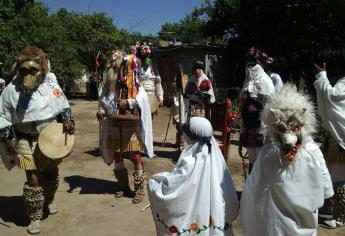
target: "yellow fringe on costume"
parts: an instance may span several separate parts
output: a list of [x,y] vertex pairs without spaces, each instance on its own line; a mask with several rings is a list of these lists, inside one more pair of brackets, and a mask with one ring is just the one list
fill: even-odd
[[143,146],[142,141],[140,135],[140,131],[139,122],[125,122],[121,125],[109,125],[108,128],[108,133],[106,142],[107,149],[110,149],[116,152],[130,152],[141,151],[143,150]]
[[35,164],[35,162],[32,156],[30,157],[32,158],[28,158],[23,155],[19,154],[18,153],[17,159],[18,167],[23,170],[37,170],[37,168]]
[[131,140],[127,142],[123,142],[122,147],[121,149],[120,141],[119,140],[109,139],[107,141],[107,148],[112,150],[115,152],[121,152],[122,149],[122,152],[132,152],[141,151],[143,150],[143,146],[140,141],[139,139],[133,140]]
[[17,164],[20,169],[25,170],[39,170],[43,169],[53,160],[49,159],[41,154],[28,155],[22,154],[18,154],[17,157]]
[[29,143],[29,141],[22,139],[18,141],[17,150],[18,150],[18,154],[16,159],[18,167],[23,170],[38,170],[43,169],[53,160],[49,159],[42,154],[38,148],[37,143],[38,142],[33,142]]

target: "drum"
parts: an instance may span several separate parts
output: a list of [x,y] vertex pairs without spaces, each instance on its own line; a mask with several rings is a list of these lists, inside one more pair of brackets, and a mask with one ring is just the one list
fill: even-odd
[[141,117],[137,115],[129,114],[120,114],[118,115],[114,115],[110,118],[108,123],[107,138],[107,142],[106,147],[116,152],[125,152],[142,151],[142,144],[140,136],[140,125]]
[[67,157],[72,151],[74,146],[75,140],[74,135],[67,134],[63,133],[63,123],[51,123],[42,129],[39,135],[38,140],[38,145],[40,150],[45,157],[52,159],[61,159]]

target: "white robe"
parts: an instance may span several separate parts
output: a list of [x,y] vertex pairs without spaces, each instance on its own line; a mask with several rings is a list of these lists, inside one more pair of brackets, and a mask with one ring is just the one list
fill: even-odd
[[345,77],[338,80],[336,84],[332,87],[327,78],[327,74],[324,70],[316,75],[317,80],[313,83],[317,93],[317,101],[318,113],[321,117],[324,128],[330,132],[332,136],[343,149],[345,149]]
[[211,154],[209,154],[207,145],[204,145],[200,148],[197,143],[190,145],[183,151],[175,168],[171,173],[165,172],[156,174],[152,176],[148,184],[148,190],[152,210],[156,224],[157,235],[162,236],[178,235],[180,234],[170,232],[189,230],[190,234],[185,235],[198,235],[202,236],[219,235],[233,235],[232,230],[229,226],[238,215],[238,201],[232,179],[221,152],[216,141],[212,137],[211,146]]
[[322,155],[321,151],[311,138],[305,138],[301,148],[298,152],[295,161],[288,163],[282,161],[277,147],[272,144],[267,144],[261,148],[253,169],[246,181],[242,195],[240,208],[241,222],[244,231],[244,235],[249,236],[316,236],[318,223],[318,210],[323,204],[325,199],[330,197],[334,194],[329,173]]

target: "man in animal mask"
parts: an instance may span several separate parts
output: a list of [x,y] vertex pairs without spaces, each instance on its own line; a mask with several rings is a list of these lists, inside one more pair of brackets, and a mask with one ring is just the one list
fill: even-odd
[[[144,190],[145,174],[142,160],[141,151],[145,150],[150,159],[154,157],[153,149],[152,128],[151,114],[147,94],[143,88],[139,86],[138,93],[134,96],[123,92],[124,85],[119,83],[122,73],[121,66],[123,58],[122,52],[118,51],[114,51],[108,63],[106,76],[104,80],[104,84],[100,93],[99,110],[96,115],[102,126],[101,150],[104,160],[108,165],[115,164],[114,174],[118,182],[119,187],[115,192],[115,197],[120,198],[124,196],[133,196],[132,203],[135,204],[142,202],[145,195]],[[134,196],[129,185],[129,180],[128,171],[125,165],[124,158],[127,158],[133,162],[135,170],[132,177],[135,191]]]
[[53,202],[56,191],[58,187],[58,162],[48,158],[42,154],[37,144],[37,140],[40,133],[44,127],[53,122],[59,122],[64,124],[64,132],[72,134],[75,130],[74,122],[71,116],[71,112],[69,104],[55,78],[48,70],[48,66],[46,54],[40,48],[34,47],[28,47],[23,49],[17,58],[16,65],[17,74],[8,86],[4,90],[0,99],[0,121],[1,141],[4,143],[13,162],[17,163],[18,167],[26,172],[27,179],[23,188],[23,197],[28,216],[31,222],[27,229],[29,233],[36,234],[40,232],[40,221],[42,217],[44,208],[47,208],[50,214],[54,214],[58,212],[58,208]]
[[245,236],[260,235],[270,236],[281,235],[292,235],[296,236],[309,235],[317,235],[318,217],[318,209],[323,205],[324,199],[331,197],[333,193],[332,182],[321,151],[312,138],[312,134],[315,132],[316,122],[313,105],[308,96],[299,93],[294,85],[286,84],[266,105],[261,114],[263,123],[267,124],[266,131],[272,142],[268,143],[261,147],[251,173],[246,180],[241,199],[240,208],[241,222]]

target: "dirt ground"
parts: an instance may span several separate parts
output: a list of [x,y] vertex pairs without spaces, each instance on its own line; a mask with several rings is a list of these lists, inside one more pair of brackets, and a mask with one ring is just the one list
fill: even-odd
[[[80,235],[87,236],[95,235],[106,236],[110,235],[125,236],[155,236],[155,228],[150,209],[143,211],[140,210],[149,204],[147,196],[142,203],[135,205],[131,204],[131,199],[127,198],[115,199],[113,194],[116,187],[113,174],[113,166],[107,166],[99,155],[98,146],[98,123],[95,118],[95,113],[97,109],[97,103],[81,100],[72,100],[71,104],[77,127],[75,148],[72,154],[60,164],[60,183],[56,197],[56,202],[59,208],[59,213],[45,218],[41,224],[41,235],[60,236],[65,235],[69,236]],[[24,172],[16,168],[8,172],[0,161],[0,236],[27,235],[26,230],[28,222],[21,196],[23,184],[25,179]],[[171,170],[172,168],[168,161],[172,162],[172,158],[177,157],[173,145],[175,141],[175,129],[171,123],[165,147],[162,145],[167,127],[170,108],[161,108],[159,116],[154,119],[153,126],[155,151],[157,158],[152,159],[144,158],[144,165],[148,176],[158,172]],[[237,135],[233,134],[231,139],[229,165],[237,190],[242,191],[244,180],[241,160],[237,154],[237,148],[236,143]],[[327,230],[319,228],[319,235],[324,236],[345,235],[345,229]],[[233,225],[235,235],[243,235],[238,218]],[[125,161],[130,173],[133,169],[131,162]]]

